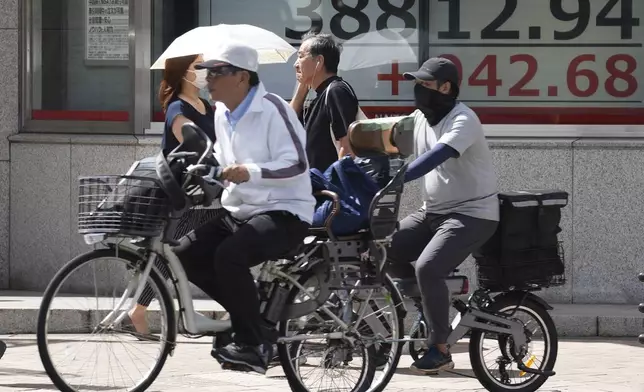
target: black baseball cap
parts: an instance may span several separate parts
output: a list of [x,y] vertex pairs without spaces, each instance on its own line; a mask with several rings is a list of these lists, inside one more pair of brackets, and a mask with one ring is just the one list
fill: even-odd
[[433,57],[424,62],[418,71],[404,73],[403,76],[408,80],[413,80],[417,79],[427,81],[439,80],[442,81],[449,81],[453,86],[458,87],[459,77],[459,73],[457,68],[453,62],[448,59],[441,57]]

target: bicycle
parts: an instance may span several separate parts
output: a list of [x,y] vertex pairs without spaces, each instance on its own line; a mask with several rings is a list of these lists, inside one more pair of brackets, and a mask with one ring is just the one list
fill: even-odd
[[[447,342],[450,347],[470,333],[470,358],[476,378],[489,391],[512,391],[531,392],[537,390],[547,379],[556,374],[553,370],[557,355],[558,343],[556,328],[548,312],[552,307],[533,293],[543,288],[565,284],[563,272],[563,249],[559,242],[540,248],[503,249],[506,254],[488,256],[497,249],[477,255],[479,288],[465,302],[457,298],[452,300],[452,306],[459,312],[452,324],[452,330]],[[404,156],[405,135],[404,130],[412,128],[409,117],[400,117],[356,122],[348,129],[352,146],[355,139],[368,147],[353,149],[358,156],[364,149],[387,154],[396,160]],[[394,279],[385,272],[386,262],[386,249],[395,230],[388,229],[386,236],[382,236],[380,242],[383,246],[370,253],[375,260],[361,278],[371,284],[382,285],[384,280],[393,281],[395,288],[390,291],[414,298],[420,298],[415,281]],[[361,335],[365,345],[375,346],[379,357],[388,356],[388,363],[397,364],[402,352],[402,343],[425,342],[429,336],[429,328],[425,327],[425,331],[409,338],[399,329],[388,338],[376,333]],[[555,220],[558,225],[558,209],[567,204],[567,192],[547,192],[543,195],[537,194],[536,200],[524,200],[527,192],[517,192],[518,196],[511,194],[499,194],[500,202],[506,199],[504,208],[531,206],[552,208],[556,209]],[[540,363],[531,351],[534,332],[527,329],[528,324],[514,318],[517,312],[524,313],[533,318],[544,335],[544,359]],[[499,368],[499,378],[495,377],[484,364],[482,343],[486,335],[493,335],[502,352],[495,361]],[[357,263],[363,250],[353,237],[331,239],[335,243],[345,245],[342,254],[347,261],[353,257]],[[369,392],[379,392],[384,390],[396,369],[390,366],[369,387]],[[450,281],[454,282],[453,294],[464,294],[469,290],[466,277],[454,275]],[[510,376],[515,373],[522,377],[529,375],[528,379],[514,386]],[[349,296],[341,299],[345,308],[352,308],[353,297]],[[398,205],[393,205],[389,215],[398,215]],[[292,362],[291,367],[297,368],[297,355],[291,355]],[[522,216],[519,221],[530,217],[536,211],[528,211],[528,216]],[[306,327],[304,322],[302,329],[316,330],[314,325]],[[389,344],[398,344],[397,349],[389,349]],[[489,242],[492,246],[498,238],[494,237]],[[518,370],[508,369],[515,363]],[[336,253],[334,263],[340,263]],[[546,228],[554,222],[545,222]],[[356,283],[357,289],[364,283]],[[366,137],[369,132],[376,135]],[[526,240],[525,236],[518,238]]]
[[[115,256],[121,265],[119,272],[132,278],[118,287],[124,287],[123,293],[102,309],[82,317],[97,325],[86,329],[78,328],[70,333],[109,334],[110,339],[116,339],[116,333],[138,338],[142,350],[152,343],[161,344],[153,364],[135,380],[130,377],[130,385],[117,388],[140,392],[150,387],[176,348],[180,322],[184,325],[180,333],[189,338],[229,334],[231,327],[230,320],[212,320],[194,310],[188,277],[171,247],[177,244],[169,237],[181,213],[194,205],[208,205],[221,194],[223,187],[216,179],[220,170],[212,155],[212,144],[195,124],[185,124],[182,130],[184,142],[167,156],[162,155],[135,162],[125,175],[84,177],[79,179],[79,230],[87,244],[102,247],[75,257],[58,271],[46,289],[38,314],[37,339],[40,357],[47,374],[56,387],[65,392],[76,392],[75,383],[80,381],[75,373],[66,378],[54,362],[53,349],[58,341],[49,338],[49,333],[61,332],[47,325],[55,311],[53,299],[64,286],[65,279],[79,268],[96,261]],[[365,315],[366,307],[357,313],[345,306],[338,309],[339,300],[357,290],[368,292],[365,304],[372,304],[372,292],[388,286],[393,294],[387,296],[395,314],[402,303],[393,283],[364,285],[375,262],[369,251],[377,255],[395,228],[405,169],[403,165],[389,184],[376,195],[370,208],[371,230],[360,233],[347,242],[334,237],[329,224],[341,209],[337,194],[324,191],[319,195],[333,199],[333,210],[324,227],[311,229],[311,235],[300,247],[281,259],[264,263],[257,279],[264,319],[277,327],[280,334],[277,340],[280,361],[292,391],[309,391],[290,359],[291,353],[301,352],[304,341],[325,340],[325,352],[319,362],[321,367],[350,372],[358,357],[362,357],[354,384],[347,391],[366,392],[374,377],[376,352],[373,345],[365,346],[360,338],[360,328],[366,327],[373,333],[379,325],[371,322],[378,314]],[[124,320],[147,283],[157,292],[162,322],[158,339],[152,340],[124,328]],[[325,331],[318,333],[289,328],[288,321],[312,315],[324,318]],[[114,374],[93,370],[92,376],[102,383],[116,383]],[[170,273],[169,285],[161,276],[159,264]],[[104,302],[95,289],[97,309]],[[396,316],[401,331],[404,313]],[[114,356],[121,361],[129,356],[129,352]],[[175,292],[178,303],[176,308],[169,289]],[[106,273],[104,277],[114,277],[119,273]],[[95,267],[93,282],[98,283]],[[80,355],[85,355],[92,350],[86,349]],[[120,366],[125,371],[131,364]],[[83,346],[92,343],[87,339]],[[348,281],[358,278],[358,283]]]
[[[302,352],[310,340],[325,340],[314,346],[326,349],[317,362],[320,367],[350,371],[356,355],[364,357],[351,391],[382,391],[393,376],[405,342],[402,324],[405,312],[400,292],[385,271],[387,247],[396,228],[406,166],[399,158],[406,154],[394,144],[410,135],[404,121],[396,121],[386,132],[371,132],[366,136],[359,127],[350,131],[354,151],[359,154],[361,145],[383,151],[395,158],[392,179],[374,198],[369,209],[369,228],[350,236],[336,237],[330,229],[332,220],[340,210],[339,197],[331,192],[321,193],[333,200],[333,209],[323,228],[312,228],[310,237],[297,249],[282,259],[264,263],[257,281],[265,320],[277,326],[279,333],[277,341],[280,362],[292,391],[309,391],[300,371],[304,365],[311,366],[311,361],[301,361]],[[226,320],[211,320],[195,312],[186,275],[171,248],[173,241],[168,238],[174,220],[192,204],[209,203],[221,193],[221,188],[215,179],[219,168],[211,158],[212,144],[199,142],[208,139],[192,123],[184,126],[184,152],[179,151],[157,156],[154,176],[143,177],[133,175],[134,167],[124,176],[80,178],[81,190],[87,187],[86,204],[79,208],[79,230],[88,244],[102,244],[106,249],[97,249],[73,259],[58,272],[46,290],[38,317],[38,347],[45,370],[54,384],[63,391],[76,391],[60,374],[51,357],[47,323],[53,297],[59,290],[65,277],[83,264],[116,254],[134,276],[125,286],[124,294],[101,314],[89,315],[101,321],[89,332],[130,332],[118,327],[147,282],[160,292],[159,303],[167,326],[161,328],[159,355],[152,366],[130,390],[143,392],[151,385],[176,347],[177,319],[183,323],[185,337],[192,337],[229,333],[231,323]],[[541,302],[534,294],[518,290],[508,295],[492,298],[481,292],[467,303],[456,302],[462,315],[450,338],[451,345],[472,328],[474,333],[493,332],[504,349],[504,362],[519,361],[526,373],[540,375],[529,383],[530,388],[550,376],[556,353],[556,330],[546,327],[551,356],[536,369],[522,363],[528,339],[522,322],[511,319],[497,306],[512,300],[514,311],[523,306],[517,294],[522,292],[528,306]],[[178,317],[168,288],[159,273],[157,263],[162,263],[170,272],[170,281],[178,299]],[[376,377],[377,359],[387,356],[382,376]],[[182,178],[183,185],[168,185],[159,178]],[[383,299],[392,308],[383,312],[375,299]],[[121,207],[97,213],[97,207],[106,205]],[[191,151],[204,151],[196,163],[183,162],[200,155]],[[129,195],[128,190],[139,187],[146,191]],[[393,315],[389,322],[381,322],[381,316]],[[377,119],[375,127],[382,131],[382,119]],[[482,383],[490,377],[477,374]],[[480,356],[482,349],[471,345]],[[173,171],[172,163],[178,163],[178,170]],[[367,120],[361,125],[374,125]],[[384,292],[380,298],[372,294]]]
[[[552,277],[549,282],[528,282],[520,286],[500,288],[479,288],[465,302],[455,296],[466,294],[468,290],[467,277],[454,275],[448,281],[452,296],[452,305],[458,312],[453,322],[447,344],[452,347],[469,333],[469,353],[474,375],[487,390],[495,392],[512,391],[530,392],[538,390],[550,377],[556,375],[553,370],[558,350],[558,339],[555,325],[548,311],[553,309],[549,304],[533,293],[543,288],[561,285],[565,281],[562,276]],[[422,356],[427,348],[425,345],[431,336],[431,327],[424,318],[416,280],[392,278],[393,282],[404,298],[412,298],[419,313],[408,339],[400,335],[390,339],[384,339],[380,336],[370,335],[364,338],[365,344],[384,345],[394,342],[409,344],[409,353],[415,361]],[[544,352],[543,359],[540,364],[530,346],[537,340],[534,331],[527,330],[530,323],[514,318],[516,313],[525,313],[533,319],[542,333],[544,341]],[[492,335],[500,350],[500,355],[493,359],[498,366],[498,376],[485,365],[483,342],[487,335]],[[376,392],[383,391],[393,375],[395,368],[371,384],[369,391]],[[521,378],[528,376],[526,380],[513,384],[514,373]],[[395,352],[393,362],[397,363],[402,352],[402,345],[399,351]],[[516,369],[512,369],[512,364],[516,364]],[[379,356],[388,354],[379,352]]]

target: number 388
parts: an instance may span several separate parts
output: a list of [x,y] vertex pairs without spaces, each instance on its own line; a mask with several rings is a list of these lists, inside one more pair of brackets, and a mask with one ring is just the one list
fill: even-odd
[[[330,19],[330,29],[332,34],[336,37],[343,40],[347,40],[368,32],[371,30],[371,21],[368,15],[363,12],[370,0],[358,0],[356,6],[352,7],[347,5],[341,0],[331,0],[332,7],[338,12]],[[402,5],[398,6],[393,5],[390,0],[378,0],[377,2],[379,7],[382,12],[376,20],[376,29],[386,38],[393,38],[391,33],[387,30],[389,21],[391,17],[396,17],[404,22],[404,30],[399,33],[405,38],[408,38],[417,27],[416,17],[409,11],[415,5],[415,0],[403,0]],[[297,8],[296,15],[310,18],[311,22],[311,28],[303,31],[285,28],[285,36],[290,39],[299,40],[309,31],[320,32],[324,26],[324,20],[316,10],[322,5],[322,0],[310,0],[309,6],[301,8]],[[348,31],[343,28],[342,21],[345,17],[353,19],[357,22],[358,26],[355,31]]]

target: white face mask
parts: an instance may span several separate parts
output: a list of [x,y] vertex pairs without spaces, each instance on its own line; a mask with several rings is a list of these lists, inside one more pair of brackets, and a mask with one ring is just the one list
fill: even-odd
[[202,69],[198,70],[188,70],[188,72],[190,72],[194,73],[196,77],[194,81],[189,80],[184,77],[184,79],[200,90],[204,89],[207,85],[208,83],[206,79],[208,72],[209,71],[205,69]]

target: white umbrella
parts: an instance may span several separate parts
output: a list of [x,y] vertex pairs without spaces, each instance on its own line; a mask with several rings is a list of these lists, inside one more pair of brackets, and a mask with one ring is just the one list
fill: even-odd
[[399,63],[412,63],[416,64],[418,62],[417,55],[404,37],[398,33],[392,30],[384,30],[382,31],[374,31],[362,34],[344,42],[340,62],[338,68],[343,71],[348,71],[390,64],[393,60]]
[[277,63],[285,63],[296,50],[292,45],[274,33],[256,26],[245,24],[221,24],[213,26],[204,26],[195,28],[176,38],[152,66],[151,69],[164,69],[166,59],[184,56],[202,54],[206,59],[209,52],[223,42],[230,41],[242,42],[258,51],[260,64]]

